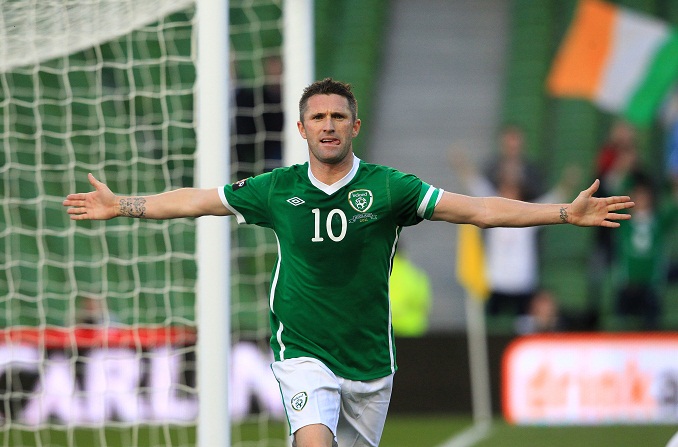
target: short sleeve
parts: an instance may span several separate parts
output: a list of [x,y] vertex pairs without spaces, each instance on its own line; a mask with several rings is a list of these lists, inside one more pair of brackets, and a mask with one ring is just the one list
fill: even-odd
[[430,219],[436,206],[443,194],[443,190],[432,186],[422,181],[416,176],[412,174],[407,174],[394,170],[390,177],[390,186],[392,203],[396,218],[397,224],[404,226],[414,225],[425,219]]
[[424,182],[421,182],[421,191],[420,189],[417,211],[417,216],[423,219],[430,220],[433,214],[435,207],[440,200],[444,191],[442,189],[434,187]]
[[268,199],[272,182],[272,173],[267,173],[241,180],[232,184],[223,186],[219,191],[220,196],[223,203],[228,209],[234,213],[239,224],[252,224],[267,227],[271,227],[271,221],[268,206]]

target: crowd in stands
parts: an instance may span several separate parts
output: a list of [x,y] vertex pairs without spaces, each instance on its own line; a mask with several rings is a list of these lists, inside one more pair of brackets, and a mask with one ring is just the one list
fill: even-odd
[[[622,224],[618,231],[599,231],[595,255],[598,259],[598,268],[610,273],[612,308],[617,327],[650,330],[662,330],[661,315],[665,306],[667,284],[671,277],[669,273],[671,269],[670,249],[671,235],[678,217],[678,190],[672,167],[668,162],[666,172],[652,172],[643,164],[638,150],[635,131],[628,123],[618,122],[612,126],[609,138],[598,153],[597,171],[604,193],[618,193],[630,195],[637,205],[630,211],[634,218]],[[674,149],[669,145],[667,152],[669,160]]]
[[[626,122],[616,121],[610,128],[609,135],[598,151],[593,175],[601,181],[598,195],[630,195],[637,205],[631,211],[633,219],[621,222],[620,229],[597,228],[586,272],[588,283],[588,301],[594,308],[573,312],[566,311],[568,297],[543,288],[540,268],[541,241],[538,228],[494,228],[483,230],[487,275],[491,292],[485,308],[488,318],[513,317],[513,332],[520,334],[569,330],[660,330],[666,328],[661,315],[668,301],[667,288],[677,278],[675,263],[671,258],[671,238],[678,216],[678,138],[669,138],[666,175],[657,175],[642,163],[636,139],[636,130]],[[524,135],[519,127],[511,125],[501,129],[497,154],[482,170],[468,162],[463,150],[452,148],[450,157],[455,173],[460,177],[469,194],[479,196],[496,195],[520,200],[559,202],[568,200],[575,191],[581,175],[580,168],[573,166],[565,167],[558,183],[550,191],[544,187],[544,176],[524,152]]]

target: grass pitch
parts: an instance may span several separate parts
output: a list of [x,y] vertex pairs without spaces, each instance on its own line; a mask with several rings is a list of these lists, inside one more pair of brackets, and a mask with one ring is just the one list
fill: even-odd
[[[605,447],[664,447],[673,434],[678,431],[678,425],[620,425],[598,426],[519,426],[509,425],[501,419],[496,419],[488,437],[468,447],[565,447],[582,446]],[[437,447],[442,445],[456,434],[460,433],[471,426],[472,422],[468,416],[409,416],[393,415],[387,421],[381,447]]]
[[[595,426],[514,426],[506,424],[503,420],[497,418],[488,437],[468,447],[559,447],[585,446],[606,447],[637,447],[641,446],[664,447],[673,434],[678,430],[678,426],[667,425]],[[23,447],[188,447],[196,446],[196,427],[154,426],[90,428],[51,427],[38,430],[21,430],[5,426],[0,428],[0,446]],[[426,415],[408,416],[399,414],[388,417],[380,447],[438,447],[471,426],[470,416],[446,415]],[[233,445],[244,447],[286,447],[286,428],[285,424],[262,421],[232,427]],[[265,440],[260,439],[263,432]]]

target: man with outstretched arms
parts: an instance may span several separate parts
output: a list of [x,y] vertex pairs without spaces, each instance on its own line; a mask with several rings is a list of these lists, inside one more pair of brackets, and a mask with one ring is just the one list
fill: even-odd
[[159,219],[213,215],[234,215],[238,222],[271,228],[276,233],[279,255],[272,274],[270,297],[271,346],[276,357],[272,369],[278,381],[296,447],[378,446],[385,421],[396,363],[388,295],[388,277],[402,227],[416,224],[424,219],[473,224],[480,227],[505,226],[516,227],[568,223],[580,226],[618,227],[617,220],[628,219],[629,215],[615,212],[634,206],[628,196],[593,198],[598,186],[597,180],[570,204],[537,204],[494,197],[472,197],[443,191],[411,175],[380,165],[365,163],[353,154],[352,140],[360,131],[356,100],[349,85],[328,78],[307,86],[299,102],[300,118],[298,130],[309,146],[309,162],[280,169],[215,189],[186,188],[150,196],[134,197],[115,196],[106,185],[89,176],[94,192],[70,194],[64,202],[72,219],[107,219],[119,216]]
[[276,360],[299,357],[313,357],[320,360],[336,374],[348,379],[366,381],[392,374],[395,370],[395,356],[392,343],[388,294],[388,281],[391,262],[401,228],[430,217],[442,191],[426,184],[415,177],[381,166],[368,164],[351,155],[351,170],[338,182],[328,186],[317,179],[307,165],[298,165],[278,170],[269,175],[244,180],[220,190],[224,204],[236,215],[239,223],[252,223],[274,229],[278,242],[278,259],[273,273],[270,299],[273,348]]

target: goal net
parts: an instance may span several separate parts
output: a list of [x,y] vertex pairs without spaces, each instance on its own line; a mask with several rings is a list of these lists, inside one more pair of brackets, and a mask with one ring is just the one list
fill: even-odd
[[[92,190],[86,178],[89,171],[119,194],[150,194],[193,185],[196,180],[196,8],[193,0],[69,0],[63,1],[15,0],[0,2],[0,278],[0,446],[195,446],[199,395],[210,391],[196,386],[196,286],[198,265],[194,219],[160,221],[121,219],[105,222],[71,222],[61,204],[67,193]],[[279,404],[271,399],[270,380],[260,368],[268,359],[264,341],[268,333],[266,316],[269,273],[276,249],[269,234],[259,229],[232,229],[232,382],[229,394],[233,418],[232,445],[286,445]],[[280,165],[281,132],[274,125],[281,107],[274,94],[279,81],[282,7],[276,0],[230,0],[233,85],[232,176],[223,183]]]

